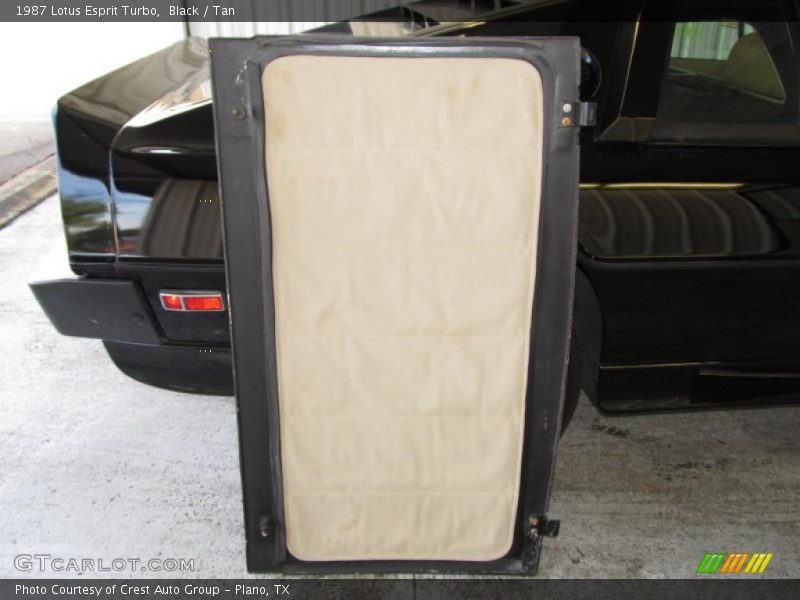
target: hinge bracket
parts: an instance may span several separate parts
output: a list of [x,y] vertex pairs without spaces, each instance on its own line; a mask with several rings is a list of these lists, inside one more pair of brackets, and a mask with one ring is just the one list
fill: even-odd
[[545,516],[540,517],[531,517],[529,520],[529,529],[528,533],[531,538],[536,538],[541,536],[548,537],[558,537],[560,526],[560,521],[555,519],[550,519]]
[[559,531],[560,521],[549,519],[545,516],[530,516],[524,524],[522,556],[521,557],[523,571],[530,574],[535,574],[538,567],[539,556],[541,551],[542,537],[553,537],[557,536]]
[[596,111],[597,105],[593,102],[564,102],[561,107],[561,114],[560,123],[561,127],[586,127],[596,125]]

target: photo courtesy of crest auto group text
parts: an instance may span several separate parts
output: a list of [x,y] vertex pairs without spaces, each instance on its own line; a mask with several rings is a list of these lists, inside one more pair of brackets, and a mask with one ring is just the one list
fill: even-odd
[[0,6],[0,328],[0,599],[225,599],[676,598],[789,599],[800,590],[800,0],[96,0],[15,1]]

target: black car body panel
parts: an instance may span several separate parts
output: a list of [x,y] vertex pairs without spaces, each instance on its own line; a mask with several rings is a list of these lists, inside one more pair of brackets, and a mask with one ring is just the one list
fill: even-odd
[[[642,0],[620,3],[613,22],[598,20],[591,2],[581,0],[508,7],[467,23],[441,24],[423,8],[390,13],[393,19],[407,18],[411,35],[577,35],[599,65],[599,85],[590,99],[598,104],[598,125],[582,131],[579,253],[575,329],[581,348],[585,392],[609,412],[794,403],[800,398],[800,313],[796,308],[800,290],[800,125],[795,121],[769,126],[770,136],[758,137],[764,127],[728,127],[703,123],[690,127],[666,126],[658,107],[674,22],[728,18],[774,23],[777,14],[793,48],[800,46],[796,4],[786,0],[759,7],[737,1],[676,4],[669,19],[654,13],[653,3]],[[61,200],[72,269],[83,278],[131,280],[149,302],[148,315],[160,341],[152,350],[182,347],[161,371],[142,358],[147,346],[114,355],[118,365],[141,380],[176,389],[231,393],[230,374],[218,368],[219,380],[209,384],[203,360],[195,360],[202,348],[214,348],[218,357],[228,351],[227,313],[170,314],[158,304],[159,289],[225,290],[206,43],[191,38],[116,71],[62,97],[55,112]],[[796,111],[797,86],[786,85],[789,108]],[[793,50],[794,65],[777,65],[781,72],[797,72],[797,51]],[[326,29],[350,34],[350,29],[339,23]],[[130,341],[109,333],[107,341],[124,344]]]
[[[59,183],[68,247],[72,263],[115,259],[120,249],[117,234],[120,224],[131,210],[131,199],[117,201],[116,178],[145,174],[145,162],[135,160],[121,165],[114,159],[113,152],[123,141],[123,147],[135,152],[139,148],[124,144],[126,136],[122,132],[135,128],[134,117],[144,118],[158,109],[158,101],[170,94],[180,94],[182,85],[191,84],[193,77],[207,78],[207,55],[205,43],[191,39],[176,44],[91,82],[60,98],[54,116],[59,160]],[[185,127],[180,130],[181,144],[190,144],[193,128]],[[213,143],[209,145],[207,136],[212,130],[208,129],[199,133],[213,157]],[[151,144],[156,142],[165,134],[151,132]],[[193,121],[199,118],[187,110],[183,117]],[[213,179],[213,158],[209,163]],[[209,120],[210,125],[210,108],[206,108]]]

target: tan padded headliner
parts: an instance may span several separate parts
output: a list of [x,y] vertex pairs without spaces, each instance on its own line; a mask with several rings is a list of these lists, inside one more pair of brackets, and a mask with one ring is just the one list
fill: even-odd
[[263,72],[266,118],[266,162],[272,226],[281,447],[287,546],[292,555],[302,560],[423,559],[492,560],[507,554],[513,539],[518,494],[536,256],[542,149],[542,85],[538,70],[523,60],[478,58],[407,58],[290,56],[272,61]]

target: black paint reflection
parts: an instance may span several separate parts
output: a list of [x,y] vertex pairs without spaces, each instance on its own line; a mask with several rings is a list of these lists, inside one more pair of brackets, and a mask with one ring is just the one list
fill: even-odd
[[119,132],[135,117],[162,98],[185,99],[171,92],[190,82],[188,93],[202,86],[202,73],[207,67],[207,46],[204,40],[187,39],[112,72],[84,85],[60,98],[53,116],[59,160],[58,170],[59,184],[68,248],[73,260],[78,262],[112,260],[118,249],[115,228],[116,208],[112,199],[113,182],[111,164],[112,151],[119,139]]
[[167,258],[223,259],[218,188],[216,181],[175,179],[166,179],[156,190],[142,223],[141,230],[132,242],[136,255]]
[[593,257],[608,260],[640,259],[709,258],[736,258],[782,255],[800,251],[800,189],[793,187],[771,186],[767,189],[749,190],[742,186],[737,189],[708,189],[701,186],[670,190],[668,184],[654,189],[638,189],[632,186],[609,186],[605,189],[583,189],[580,195],[580,240],[584,251]]

